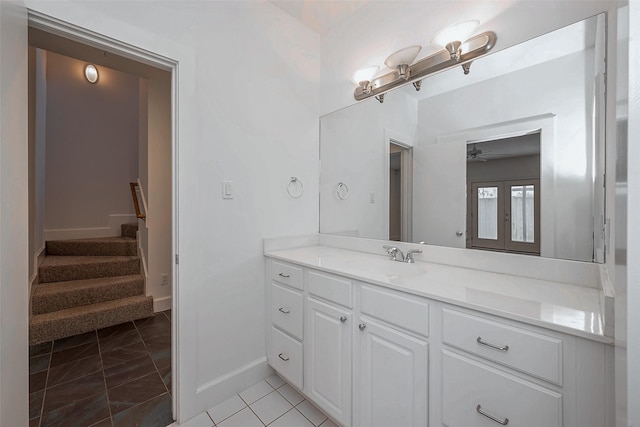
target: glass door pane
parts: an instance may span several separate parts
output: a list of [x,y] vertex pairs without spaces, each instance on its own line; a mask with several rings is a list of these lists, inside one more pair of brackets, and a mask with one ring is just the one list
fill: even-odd
[[477,187],[477,222],[478,238],[483,239],[498,240],[498,187],[495,186]]
[[535,229],[535,189],[534,185],[510,185],[511,210],[510,214],[511,226],[511,241],[517,242],[534,243]]

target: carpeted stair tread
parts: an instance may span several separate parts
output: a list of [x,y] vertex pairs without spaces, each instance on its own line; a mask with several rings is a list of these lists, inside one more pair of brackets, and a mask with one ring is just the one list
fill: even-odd
[[152,316],[153,312],[153,297],[134,296],[126,298],[66,309],[32,316],[30,324],[29,339],[31,345],[87,332],[122,323]]
[[141,274],[121,276],[40,284],[34,285],[32,292],[32,313],[36,315],[79,306],[87,305],[144,294],[144,280]]
[[87,279],[101,277],[111,277],[116,276],[131,275],[140,273],[140,262],[139,257],[135,256],[47,256],[40,265],[39,270],[39,283],[47,283]]
[[46,254],[50,256],[133,256],[137,255],[137,244],[135,238],[127,237],[109,237],[105,238],[78,239],[68,240],[55,240],[46,242]]
[[136,234],[138,230],[138,223],[129,223],[125,224],[121,224],[121,236],[126,237],[137,238]]

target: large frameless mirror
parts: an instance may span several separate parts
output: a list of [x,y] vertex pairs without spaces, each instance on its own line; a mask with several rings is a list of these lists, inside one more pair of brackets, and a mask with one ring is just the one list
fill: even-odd
[[389,91],[381,104],[372,98],[324,116],[320,120],[321,183],[320,188],[320,232],[325,233],[462,248],[503,251],[582,261],[604,262],[604,159],[606,16],[601,14],[512,47],[488,55],[473,62],[470,74],[464,75],[459,67],[425,78],[419,93],[410,85]]

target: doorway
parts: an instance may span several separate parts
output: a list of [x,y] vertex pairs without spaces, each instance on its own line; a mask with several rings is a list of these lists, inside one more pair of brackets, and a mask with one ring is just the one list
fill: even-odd
[[472,249],[484,249],[535,255],[540,255],[541,243],[540,239],[541,197],[540,174],[540,131],[519,136],[485,141],[476,141],[467,145],[467,232],[466,247]]
[[397,141],[391,140],[389,143],[389,240],[410,242],[412,239],[412,187],[413,181],[412,177],[413,157],[413,148]]
[[[178,315],[172,308],[172,296],[175,292],[177,275],[174,266],[176,216],[175,211],[175,160],[173,156],[175,141],[172,83],[174,79],[174,65],[161,58],[152,66],[148,56],[138,59],[135,54],[120,55],[120,48],[111,41],[102,40],[106,44],[98,46],[94,35],[90,45],[76,41],[84,38],[74,32],[73,40],[56,33],[48,33],[40,21],[36,27],[29,27],[29,50],[37,49],[52,55],[69,57],[70,62],[95,63],[99,71],[108,69],[130,75],[139,82],[136,91],[139,117],[136,144],[137,182],[146,190],[146,210],[154,216],[154,224],[136,220],[135,215],[132,222],[138,222],[138,251],[142,260],[142,268],[145,279],[145,294],[153,297],[155,315],[147,321],[127,322],[85,334],[83,338],[70,338],[63,346],[76,341],[82,345],[100,347],[101,372],[107,378],[107,370],[121,366],[105,363],[106,357],[115,364],[113,357],[118,350],[137,357],[126,363],[143,360],[152,370],[144,375],[157,375],[160,382],[154,380],[158,390],[165,387],[162,405],[168,405],[168,415],[175,420],[177,396],[175,365],[177,348],[175,319]],[[37,271],[38,252],[43,253],[46,236],[43,223],[35,219],[30,222],[30,255]],[[84,227],[81,232],[74,228],[75,237],[94,238],[91,233],[109,233],[101,227]],[[43,166],[33,159],[39,156],[34,146],[34,156],[29,159],[30,176],[43,175],[37,171]],[[56,354],[57,340],[52,342],[48,354],[45,347],[34,350],[45,352],[40,356]],[[123,390],[129,383],[110,383],[108,379],[105,387]],[[128,179],[121,188],[131,204]],[[34,181],[34,188],[30,187],[31,194],[44,191]],[[32,211],[35,195],[30,194],[30,215],[36,218]],[[108,79],[98,80],[95,84],[109,83]],[[105,356],[104,348],[109,346],[111,354]],[[30,120],[30,132],[37,126]],[[112,347],[120,339],[122,346]],[[30,96],[30,105],[36,97]],[[61,385],[51,383],[51,388]],[[61,108],[52,107],[57,113]],[[42,385],[48,390],[47,382]],[[33,235],[41,236],[34,240]]]

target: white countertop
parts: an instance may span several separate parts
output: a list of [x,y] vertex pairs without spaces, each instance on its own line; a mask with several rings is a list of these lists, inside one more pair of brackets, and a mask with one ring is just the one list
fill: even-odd
[[602,291],[597,289],[555,282],[419,261],[412,265],[390,260],[385,256],[325,246],[309,246],[298,248],[265,252],[265,256],[336,274],[456,305],[605,343],[613,343],[613,338],[605,336],[603,332],[604,319],[603,309],[600,304]]

